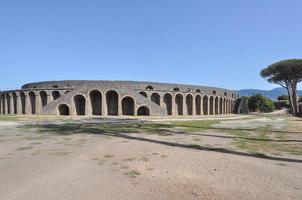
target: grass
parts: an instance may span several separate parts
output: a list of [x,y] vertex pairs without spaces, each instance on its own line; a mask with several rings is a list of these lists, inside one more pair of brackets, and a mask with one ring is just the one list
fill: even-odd
[[126,172],[123,174],[131,178],[135,178],[140,175],[142,174],[137,170],[131,170]]
[[109,155],[104,155],[104,158],[113,158],[115,156],[111,154],[107,154]]
[[4,116],[0,116],[0,121],[20,121],[18,120],[22,119],[22,117],[14,115],[2,115]]
[[130,158],[128,158],[121,160],[127,162],[136,160],[136,158],[134,157]]
[[206,130],[210,128],[212,128],[213,125],[216,124],[220,123],[223,120],[197,120],[195,121],[176,121],[171,123],[172,126],[177,127],[181,127],[185,129],[187,131],[191,132],[202,131]]
[[[178,133],[184,134],[192,132],[202,132],[210,130],[226,133],[234,137],[230,139],[233,140],[232,144],[238,148],[252,153],[253,154],[260,154],[269,153],[277,155],[281,155],[283,153],[287,153],[293,155],[302,155],[302,146],[295,143],[283,142],[278,142],[278,140],[284,140],[288,138],[288,133],[275,131],[273,126],[269,124],[256,128],[251,129],[237,128],[217,128],[213,126],[227,120],[193,120],[191,121],[175,121],[162,123],[158,122],[134,122],[112,123],[81,123],[49,124],[45,125],[37,124],[30,124],[22,126],[23,129],[34,129],[41,133],[48,133],[67,136],[69,135],[82,133],[95,134],[109,133],[113,135],[116,134],[138,133],[151,134],[155,134],[161,136],[166,136],[180,134]],[[200,147],[200,144],[189,144],[189,147],[196,148]],[[197,138],[193,138],[193,141],[202,141],[202,139]],[[125,161],[132,161],[132,158],[122,160]],[[113,137],[104,135],[104,137]],[[295,119],[294,123],[298,123]]]
[[268,128],[267,127],[268,132],[262,131],[255,132],[235,130],[229,130],[226,132],[236,137],[233,140],[233,145],[234,145],[240,149],[245,150],[254,154],[259,154],[269,153],[275,155],[281,155],[285,153],[292,155],[302,155],[302,146],[295,143],[283,142],[278,142],[278,140],[284,140],[286,137],[286,133],[278,133],[278,134],[275,139],[270,137],[271,135]]
[[21,151],[25,150],[29,150],[33,148],[32,146],[27,146],[23,147],[20,147],[15,150]]
[[0,121],[25,121],[30,120],[39,121],[43,120],[44,121],[54,121],[58,120],[66,122],[70,122],[74,119],[71,117],[53,116],[48,116],[34,115],[28,116],[30,115],[14,115],[8,114],[10,115],[4,115],[0,116]]

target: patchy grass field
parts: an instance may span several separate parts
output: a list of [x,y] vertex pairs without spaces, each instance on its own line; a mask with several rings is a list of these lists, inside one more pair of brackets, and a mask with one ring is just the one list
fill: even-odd
[[138,199],[293,199],[300,199],[302,195],[302,119],[284,116],[251,116],[243,118],[178,120],[166,120],[152,121],[133,119],[121,119],[36,117],[26,118],[19,116],[0,116],[0,185],[1,199]]

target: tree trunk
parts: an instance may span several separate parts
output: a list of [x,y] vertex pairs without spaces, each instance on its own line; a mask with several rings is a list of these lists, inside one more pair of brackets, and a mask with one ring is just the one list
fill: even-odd
[[289,84],[289,83],[286,82],[286,87],[288,94],[290,106],[291,114],[294,115],[295,115],[295,111],[293,105],[293,101],[292,97],[291,88]]
[[293,103],[293,107],[295,111],[295,116],[298,115],[299,111],[298,108],[297,93],[297,84],[295,81],[292,86],[292,93]]

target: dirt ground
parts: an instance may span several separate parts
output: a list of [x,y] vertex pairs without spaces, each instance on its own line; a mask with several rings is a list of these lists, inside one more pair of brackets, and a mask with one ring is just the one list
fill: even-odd
[[[240,119],[236,118],[218,122],[209,126],[200,128],[193,127],[191,122],[190,130],[181,125],[171,128],[169,134],[156,134],[162,130],[160,124],[158,129],[144,133],[144,123],[139,129],[143,130],[134,134],[124,128],[125,132],[111,128],[104,130],[89,126],[83,129],[83,124],[91,122],[87,120],[67,121],[71,125],[63,126],[65,122],[38,120],[21,120],[0,121],[0,200],[84,200],[109,199],[142,200],[164,199],[187,200],[193,199],[216,200],[258,199],[289,200],[302,200],[302,155],[301,151],[302,133],[302,120],[283,116],[274,117],[268,116],[253,116]],[[108,124],[109,122],[100,119],[100,123]],[[73,130],[69,129],[78,123]],[[30,123],[35,125],[27,128]]]

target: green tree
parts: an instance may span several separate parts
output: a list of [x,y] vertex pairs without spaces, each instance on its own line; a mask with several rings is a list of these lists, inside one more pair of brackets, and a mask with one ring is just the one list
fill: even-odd
[[248,106],[251,111],[256,112],[260,111],[261,112],[272,112],[274,109],[275,108],[274,103],[272,100],[266,97],[261,95],[262,94],[254,94],[253,96],[249,97],[248,102]]
[[283,60],[279,62],[273,64],[264,69],[260,72],[260,74],[263,78],[267,78],[268,82],[278,84],[287,89],[291,111],[293,115],[298,115],[299,109],[298,111],[297,90],[297,84],[302,81],[302,59],[289,59],[287,60]]
[[280,101],[283,100],[289,100],[288,95],[283,95],[281,96],[280,96],[276,99]]

